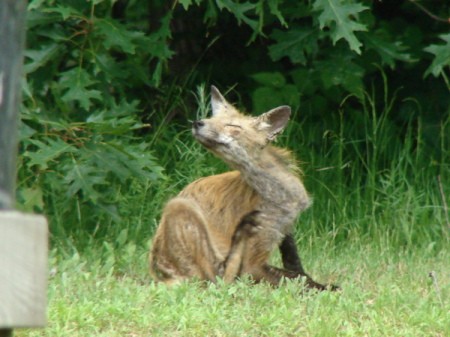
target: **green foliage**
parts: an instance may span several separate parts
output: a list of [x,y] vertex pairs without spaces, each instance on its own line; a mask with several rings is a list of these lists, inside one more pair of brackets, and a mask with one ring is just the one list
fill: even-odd
[[230,0],[216,0],[216,4],[221,12],[224,8],[225,9],[232,13],[236,18],[239,25],[243,22],[249,26],[254,30],[258,30],[258,22],[250,17],[247,13],[249,12],[255,12],[258,7],[258,3],[254,4],[248,1],[249,2],[238,3],[234,1]]
[[359,3],[346,0],[315,0],[313,6],[314,11],[321,12],[317,18],[319,22],[319,26],[322,30],[327,26],[330,30],[330,35],[334,44],[341,39],[345,39],[352,50],[359,54],[361,53],[361,49],[362,43],[357,38],[355,34],[356,31],[367,31],[367,26],[360,23],[356,20],[361,12],[366,10],[369,8]]
[[295,106],[299,104],[299,93],[297,87],[291,84],[288,84],[285,77],[280,72],[274,72],[272,73],[258,73],[253,75],[252,77],[260,86],[253,92],[252,97],[253,105],[255,110],[260,113],[266,110],[268,106],[273,107],[288,104],[288,105]]
[[[395,234],[398,244],[414,244],[423,236],[436,241],[442,234],[442,207],[447,201],[437,194],[436,177],[440,176],[443,186],[448,186],[449,105],[449,45],[448,24],[435,19],[448,17],[449,4],[443,0],[424,4],[426,11],[408,1],[328,0],[301,1],[279,0],[187,0],[174,2],[133,0],[34,0],[29,3],[20,153],[18,201],[23,209],[44,212],[49,216],[56,239],[82,233],[120,235],[121,231],[112,229],[111,223],[138,228],[131,237],[142,239],[141,230],[149,237],[165,200],[195,178],[226,169],[191,140],[188,122],[208,113],[208,99],[203,90],[197,95],[201,104],[196,103],[191,93],[198,84],[216,84],[224,91],[237,85],[227,96],[257,113],[284,104],[291,105],[295,114],[285,143],[305,161],[306,183],[315,196],[315,208],[305,216],[306,223],[319,232],[335,227],[337,237],[344,239],[357,225],[373,234],[385,230],[390,218],[402,218]],[[170,178],[164,179],[163,166]],[[434,226],[423,226],[432,221]]]
[[[288,84],[296,85],[300,96],[307,100],[314,99],[313,95],[324,95],[336,105],[349,93],[360,95],[367,81],[373,79],[374,65],[382,66],[385,70],[409,69],[407,83],[415,83],[418,71],[425,76],[431,73],[435,76],[442,76],[447,84],[450,61],[448,57],[448,44],[440,44],[436,42],[439,37],[447,42],[448,23],[437,21],[435,17],[440,16],[445,20],[449,12],[448,2],[440,1],[425,4],[425,11],[410,1],[392,3],[361,0],[318,0],[307,2],[274,0],[268,1],[200,1],[195,1],[195,5],[202,8],[202,14],[198,14],[198,19],[207,23],[205,32],[210,35],[210,28],[225,22],[227,32],[218,32],[219,36],[230,34],[234,36],[243,35],[248,37],[248,27],[252,33],[244,46],[235,38],[227,47],[229,52],[222,56],[222,66],[237,70],[231,81],[229,73],[224,74],[224,78],[213,76],[214,80],[231,83],[245,82],[257,72],[263,73],[275,71],[283,73]],[[265,97],[258,87],[259,82],[248,86],[253,90],[252,99],[256,107],[264,106]],[[303,85],[292,78],[302,70],[308,70],[309,76],[314,78],[308,85],[307,91],[302,90]],[[182,15],[193,14],[194,1],[183,1],[183,11],[178,12],[182,21]],[[244,23],[246,27],[230,29],[230,13],[238,24]],[[440,104],[444,102],[449,89],[448,85],[439,98]],[[255,97],[259,93],[261,102],[256,102]],[[434,18],[428,14],[434,12]],[[430,104],[424,100],[421,104]],[[327,111],[316,111],[321,114]]]
[[[117,196],[120,189],[126,189],[131,182],[136,180],[144,184],[148,181],[155,182],[162,177],[162,168],[152,153],[149,142],[137,136],[139,131],[150,126],[140,121],[140,100],[146,96],[136,94],[136,89],[147,91],[161,82],[161,68],[171,54],[166,42],[170,34],[168,27],[169,19],[163,19],[159,30],[149,35],[140,30],[136,22],[132,25],[124,25],[110,16],[113,1],[74,1],[66,2],[44,1],[34,1],[29,3],[28,24],[28,48],[25,54],[25,98],[22,109],[21,150],[18,199],[26,210],[45,211],[51,217],[65,218],[70,226],[75,223],[85,228],[108,224],[111,220],[120,221],[117,205]],[[63,225],[58,229],[62,231],[70,227]],[[151,65],[153,72],[147,70]]]
[[432,63],[424,75],[431,73],[435,76],[444,75],[445,73],[444,69],[450,67],[450,32],[449,34],[441,35],[440,38],[446,42],[444,45],[440,44],[433,44],[424,49],[427,52],[434,54],[434,59]]
[[279,61],[284,57],[288,57],[292,63],[307,64],[307,55],[313,55],[317,52],[318,46],[317,42],[318,35],[318,31],[310,27],[303,27],[300,26],[296,27],[292,27],[286,32],[279,30],[275,30],[271,36],[272,39],[276,41],[276,43],[268,47],[270,57],[274,61]]
[[125,188],[130,181],[138,180],[142,183],[149,181],[156,181],[162,177],[162,169],[151,153],[149,143],[141,140],[137,142],[130,132],[144,126],[133,117],[135,106],[122,104],[116,108],[118,112],[104,111],[92,115],[84,122],[70,122],[45,120],[28,112],[23,114],[22,137],[22,154],[20,164],[19,178],[22,182],[19,186],[19,200],[25,204],[27,209],[42,211],[45,204],[47,212],[52,208],[57,208],[60,216],[70,218],[75,216],[84,225],[93,224],[95,217],[119,220],[115,196],[120,188]]
[[396,66],[396,61],[405,62],[410,63],[414,61],[411,55],[407,52],[407,48],[402,41],[396,41],[391,35],[388,29],[381,29],[376,30],[370,34],[363,35],[365,46],[368,50],[374,50],[379,56],[383,65],[387,65],[393,70]]

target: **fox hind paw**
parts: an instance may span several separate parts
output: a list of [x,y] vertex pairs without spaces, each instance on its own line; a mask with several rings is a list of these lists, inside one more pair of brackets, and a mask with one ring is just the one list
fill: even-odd
[[261,211],[255,210],[243,216],[238,226],[238,229],[249,236],[251,236],[255,234],[260,229],[260,225],[258,220],[257,218]]

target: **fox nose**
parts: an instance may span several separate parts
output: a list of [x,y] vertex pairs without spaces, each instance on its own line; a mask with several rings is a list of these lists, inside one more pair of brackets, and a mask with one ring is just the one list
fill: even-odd
[[203,127],[206,124],[201,120],[197,120],[193,122],[193,127],[196,129]]

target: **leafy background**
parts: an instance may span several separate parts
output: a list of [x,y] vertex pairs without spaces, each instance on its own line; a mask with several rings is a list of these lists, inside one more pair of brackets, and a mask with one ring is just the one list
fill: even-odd
[[[395,230],[396,243],[409,244],[448,237],[449,153],[449,135],[450,5],[449,1],[284,0],[233,1],[223,0],[145,1],[141,0],[35,0],[29,2],[21,122],[18,197],[19,208],[44,213],[49,217],[53,242],[69,242],[73,247],[89,242],[80,238],[118,237],[125,242],[132,228],[136,241],[148,240],[156,224],[162,204],[192,179],[226,169],[194,144],[189,134],[189,122],[208,112],[205,85],[215,84],[234,102],[256,114],[280,104],[290,104],[296,114],[282,144],[291,147],[305,163],[305,182],[315,195],[316,205],[306,216],[306,222],[312,230],[331,232],[337,241],[347,238],[355,228],[369,235],[373,234],[375,223],[384,223],[379,232]],[[407,226],[391,227],[392,219],[403,217]]]

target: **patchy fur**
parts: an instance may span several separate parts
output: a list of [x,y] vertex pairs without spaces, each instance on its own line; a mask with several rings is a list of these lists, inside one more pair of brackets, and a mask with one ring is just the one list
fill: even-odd
[[[192,278],[214,281],[217,276],[222,277],[229,283],[239,275],[248,274],[256,281],[264,280],[277,286],[282,277],[294,277],[305,276],[312,287],[323,289],[322,285],[316,283],[304,273],[297,256],[299,270],[291,271],[275,268],[267,264],[271,253],[293,229],[293,225],[299,213],[310,205],[310,199],[301,181],[295,159],[288,150],[275,147],[269,143],[285,128],[290,116],[290,108],[286,106],[276,108],[258,117],[246,116],[226,101],[216,88],[212,86],[212,117],[193,122],[193,135],[202,145],[229,164],[235,171],[201,178],[185,187],[176,197],[169,201],[164,210],[161,221],[155,235],[150,256],[150,269],[154,279],[170,283]],[[293,240],[282,244],[287,251],[296,253]]]

